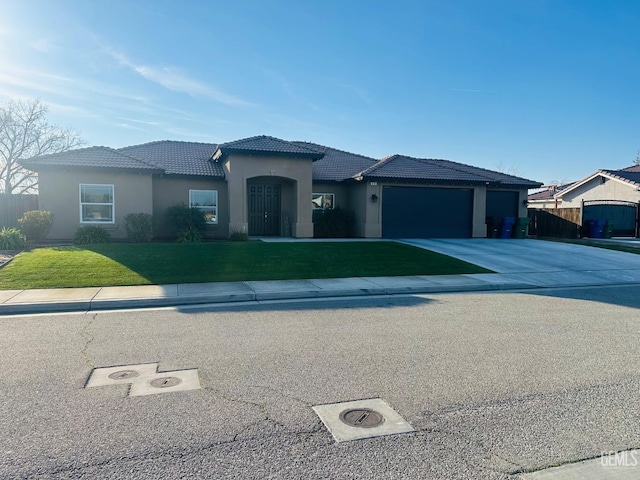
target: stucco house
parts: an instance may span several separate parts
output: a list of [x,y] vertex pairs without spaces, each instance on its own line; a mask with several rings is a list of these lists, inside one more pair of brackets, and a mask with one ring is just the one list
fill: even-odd
[[615,226],[613,233],[616,236],[638,236],[638,207],[640,203],[640,166],[636,165],[618,170],[601,169],[583,179],[576,182],[545,191],[533,193],[528,198],[529,208],[542,209],[580,209],[580,223],[584,224],[590,220],[606,220]]
[[[380,160],[308,142],[289,141],[267,136],[258,136],[221,144],[169,141],[160,141],[116,149],[97,146],[23,160],[22,166],[39,173],[39,208],[53,212],[54,222],[49,239],[71,239],[79,225],[100,225],[111,231],[115,238],[124,238],[123,217],[130,213],[145,212],[160,220],[168,207],[181,203],[204,209],[208,222],[208,238],[227,238],[232,231],[241,231],[253,236],[272,236],[313,237],[313,210],[340,207],[355,212],[357,236],[368,238],[455,237],[485,237],[487,217],[526,216],[527,189],[541,186],[538,182],[446,160],[416,158],[395,154]],[[156,236],[162,237],[167,233],[159,221]]]

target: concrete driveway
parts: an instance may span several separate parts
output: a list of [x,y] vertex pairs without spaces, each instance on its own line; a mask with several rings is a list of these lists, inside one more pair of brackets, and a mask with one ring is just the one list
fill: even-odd
[[640,283],[640,255],[580,245],[529,239],[524,240],[508,239],[410,239],[401,242],[451,256],[493,270],[507,278],[542,286],[592,285],[599,284],[619,284]]

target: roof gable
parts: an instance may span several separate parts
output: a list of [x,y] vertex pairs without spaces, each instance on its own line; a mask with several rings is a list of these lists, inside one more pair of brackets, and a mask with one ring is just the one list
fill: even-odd
[[232,153],[262,155],[266,155],[277,154],[281,156],[296,158],[306,158],[317,159],[322,158],[323,154],[316,150],[299,145],[295,143],[269,136],[261,135],[220,144],[214,156],[216,159],[223,155]]
[[555,197],[560,198],[569,193],[586,184],[597,177],[601,177],[611,179],[627,185],[632,188],[640,188],[640,172],[624,170],[616,170],[610,171],[601,169],[581,180],[576,182],[560,192],[556,193]]

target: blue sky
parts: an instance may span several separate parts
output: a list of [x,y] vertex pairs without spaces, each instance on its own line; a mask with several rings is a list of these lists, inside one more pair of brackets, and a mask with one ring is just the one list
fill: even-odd
[[50,106],[50,121],[79,130],[88,144],[118,147],[164,139],[218,143],[261,134],[292,140],[307,140],[378,158],[396,153],[429,158],[444,158],[491,169],[499,169],[545,183],[580,179],[600,168],[614,169],[632,165],[640,146],[640,2],[616,0],[431,0],[411,1],[257,0],[253,1],[139,0],[3,0],[0,6],[0,102],[21,98],[39,98]]

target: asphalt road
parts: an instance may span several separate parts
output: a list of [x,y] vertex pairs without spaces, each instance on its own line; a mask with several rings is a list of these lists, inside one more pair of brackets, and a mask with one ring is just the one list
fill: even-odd
[[[509,293],[451,294],[277,303],[263,305],[0,318],[0,478],[333,478],[382,478],[505,479],[521,472],[598,456],[603,452],[640,448],[640,354],[640,290],[639,286]],[[313,405],[375,397],[383,398],[418,431],[414,433],[337,444],[312,410]],[[198,368],[203,389],[130,398],[125,385],[83,388],[93,368],[159,361],[161,370]]]

